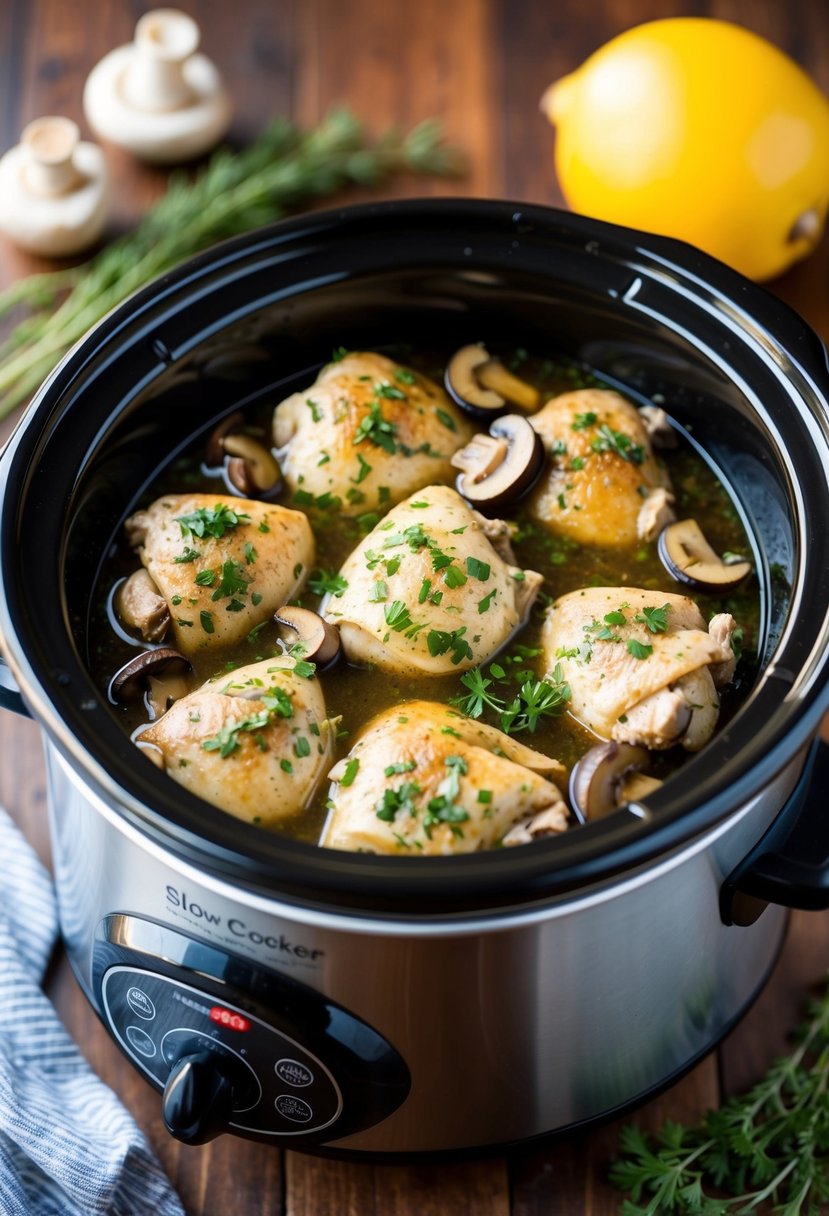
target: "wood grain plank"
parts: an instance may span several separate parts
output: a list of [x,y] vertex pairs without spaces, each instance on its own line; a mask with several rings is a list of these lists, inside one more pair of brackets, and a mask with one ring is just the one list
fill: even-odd
[[468,1161],[448,1164],[378,1165],[340,1162],[287,1153],[287,1199],[285,1216],[389,1216],[444,1216],[468,1213],[478,1216],[509,1216],[510,1201],[506,1168],[502,1160]]
[[[459,181],[410,178],[397,179],[384,189],[385,196],[460,195],[483,196],[499,192],[497,133],[491,77],[494,50],[489,23],[489,11],[483,0],[455,0],[449,12],[442,0],[420,0],[414,5],[380,5],[374,0],[353,0],[346,6],[335,0],[309,0],[300,10],[298,33],[300,49],[295,86],[294,114],[301,124],[315,124],[336,102],[348,105],[376,135],[393,125],[406,130],[429,117],[440,116],[447,140],[461,147],[468,157],[468,171]],[[349,191],[349,201],[369,196],[367,191]]]

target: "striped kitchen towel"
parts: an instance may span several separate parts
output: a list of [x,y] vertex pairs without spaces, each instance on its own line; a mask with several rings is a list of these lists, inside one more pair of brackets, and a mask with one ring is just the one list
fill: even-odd
[[4,1216],[183,1216],[183,1208],[139,1129],[112,1092],[92,1073],[39,986],[58,933],[55,895],[49,876],[6,812],[0,809],[0,1114],[0,1213]]

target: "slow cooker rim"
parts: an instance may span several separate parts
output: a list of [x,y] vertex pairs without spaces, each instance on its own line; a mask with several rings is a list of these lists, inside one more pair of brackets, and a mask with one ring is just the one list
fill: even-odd
[[[786,732],[719,794],[680,814],[666,815],[643,831],[642,819],[649,812],[635,809],[621,824],[610,821],[567,836],[574,857],[561,866],[563,841],[543,842],[509,856],[487,854],[437,859],[382,858],[336,853],[275,836],[277,858],[262,859],[262,832],[209,809],[242,840],[220,843],[188,830],[152,809],[155,802],[195,804],[205,819],[204,804],[147,766],[147,773],[132,774],[131,789],[107,770],[55,712],[47,685],[18,646],[4,587],[0,600],[0,629],[14,670],[27,697],[62,752],[79,762],[105,797],[114,798],[124,814],[145,831],[220,873],[283,891],[318,886],[323,875],[332,893],[362,888],[370,904],[372,892],[439,900],[460,887],[466,898],[486,900],[520,888],[529,899],[607,878],[639,865],[694,836],[750,798],[780,771],[814,731],[829,699],[829,688],[818,693],[813,682],[808,695],[788,708]],[[770,302],[799,340],[820,344],[808,326],[783,305],[725,267],[688,246],[541,207],[482,200],[434,199],[368,204],[295,218],[232,240],[197,256],[132,296],[78,343],[42,386],[1,459],[8,470],[25,434],[54,410],[91,353],[137,323],[145,314],[208,275],[264,249],[364,221],[423,221],[425,217],[468,218],[470,213],[497,222],[550,226],[593,239],[620,241],[640,256],[654,255],[692,283],[731,287],[738,307],[754,319],[768,311]],[[14,513],[0,508],[0,524],[4,549]],[[589,849],[600,826],[604,847]],[[825,367],[804,369],[819,379]]]

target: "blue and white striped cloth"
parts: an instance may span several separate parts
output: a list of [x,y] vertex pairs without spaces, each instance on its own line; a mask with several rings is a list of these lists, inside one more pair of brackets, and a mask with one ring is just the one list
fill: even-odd
[[8,1216],[184,1216],[184,1209],[139,1129],[116,1097],[88,1067],[41,989],[42,978],[58,932],[55,896],[49,876],[5,811],[0,809],[0,1122],[0,1214]]

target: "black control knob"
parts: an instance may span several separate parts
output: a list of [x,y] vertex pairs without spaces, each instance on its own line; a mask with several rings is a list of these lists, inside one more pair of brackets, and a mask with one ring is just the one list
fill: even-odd
[[184,1143],[193,1145],[205,1143],[227,1129],[234,1105],[234,1081],[229,1064],[219,1053],[208,1050],[202,1050],[181,1056],[173,1065],[166,1083],[162,1100],[162,1112],[165,1125],[170,1134]]

